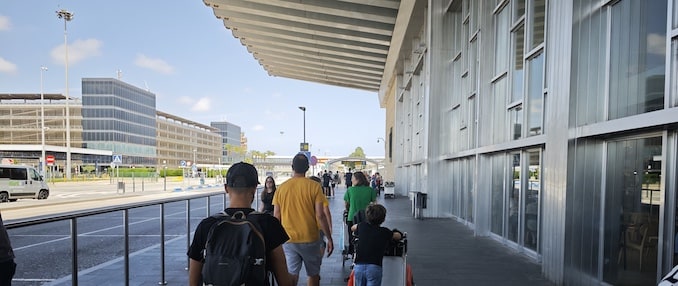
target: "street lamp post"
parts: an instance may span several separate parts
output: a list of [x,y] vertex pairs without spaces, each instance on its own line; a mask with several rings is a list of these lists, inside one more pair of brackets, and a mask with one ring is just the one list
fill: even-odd
[[73,20],[74,14],[64,9],[62,9],[56,12],[58,19],[64,19],[64,32],[65,54],[65,86],[66,108],[65,116],[66,118],[66,177],[69,181],[71,178],[71,149],[70,118],[69,102],[70,100],[69,94],[68,75],[68,55],[67,26],[67,22]]
[[45,122],[44,113],[44,103],[43,80],[43,73],[49,69],[47,67],[41,66],[40,81],[41,104],[41,174],[45,179],[46,173],[46,167],[45,134],[45,127],[44,120]]
[[[301,143],[306,143],[306,128],[305,117],[306,107],[302,106],[299,106],[298,108],[303,111],[303,142]],[[303,149],[302,151],[304,151]]]
[[163,186],[164,184],[163,190],[166,191],[167,171],[166,160],[163,160],[163,161],[164,176],[163,176],[164,181]]

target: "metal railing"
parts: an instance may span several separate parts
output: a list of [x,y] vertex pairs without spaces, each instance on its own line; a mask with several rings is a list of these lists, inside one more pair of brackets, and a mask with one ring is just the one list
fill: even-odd
[[[208,216],[211,212],[210,208],[212,197],[219,196],[222,198],[222,210],[226,205],[226,193],[222,191],[212,191],[206,193],[184,196],[179,198],[163,199],[158,199],[144,202],[132,203],[86,210],[62,213],[46,216],[14,220],[5,224],[7,229],[19,228],[39,225],[53,222],[66,221],[70,221],[70,232],[72,260],[71,271],[71,280],[73,286],[78,286],[78,239],[77,220],[79,218],[122,211],[123,212],[124,252],[124,271],[125,285],[130,285],[130,262],[129,258],[130,248],[129,238],[130,234],[129,229],[129,210],[139,208],[154,206],[160,206],[160,262],[161,267],[160,280],[159,285],[167,285],[165,278],[165,204],[185,201],[186,215],[186,227],[187,249],[191,246],[190,235],[192,230],[190,220],[191,200],[195,199],[206,198],[206,212]],[[187,256],[187,268],[190,259]],[[259,196],[255,196],[255,202]]]

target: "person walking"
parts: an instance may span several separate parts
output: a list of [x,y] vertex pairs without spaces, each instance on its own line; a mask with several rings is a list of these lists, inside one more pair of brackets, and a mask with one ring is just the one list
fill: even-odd
[[354,272],[355,286],[381,286],[383,272],[382,268],[383,258],[390,241],[394,240],[396,241],[402,239],[402,233],[395,229],[393,231],[380,225],[385,221],[386,214],[386,210],[384,206],[379,204],[370,204],[365,211],[366,221],[356,224],[351,227],[352,232],[355,232],[359,240],[354,261]]
[[345,184],[347,189],[351,187],[352,185],[352,181],[353,173],[351,171],[351,167],[350,169],[349,167],[348,172],[346,172],[344,176],[345,178]]
[[[278,220],[270,215],[255,214],[249,215],[255,210],[250,207],[254,199],[258,182],[258,174],[254,166],[248,163],[240,162],[230,167],[227,174],[227,181],[225,185],[225,190],[229,197],[229,206],[223,211],[227,214],[232,216],[241,211],[247,216],[247,220],[255,220],[264,238],[267,270],[274,274],[278,285],[296,285],[286,270],[286,263],[282,245],[289,237]],[[204,260],[204,252],[209,233],[212,226],[220,220],[215,217],[211,216],[202,220],[196,228],[192,243],[188,251],[189,261],[189,286],[196,286],[202,285],[202,271]]]
[[272,215],[274,208],[272,203],[276,188],[275,180],[270,176],[265,179],[264,188],[261,193],[260,198],[262,204],[259,208],[259,212],[270,214]]
[[[347,219],[346,223],[349,229],[353,226],[356,214],[362,210],[365,210],[369,204],[376,201],[376,194],[370,186],[368,180],[363,172],[355,172],[352,177],[354,186],[349,188],[344,195],[345,207],[347,214]],[[353,239],[353,234],[349,231],[349,253],[353,253],[354,248],[352,243]]]
[[5,285],[10,286],[14,275],[16,271],[16,264],[14,261],[15,256],[10,241],[9,236],[3,221],[0,213],[0,285]]
[[[290,240],[283,245],[286,258],[288,271],[295,285],[298,283],[300,270],[303,262],[308,277],[307,286],[319,286],[320,274],[320,266],[322,259],[322,255],[319,251],[321,244],[318,227],[326,234],[331,234],[323,208],[323,201],[328,199],[322,194],[321,185],[305,176],[309,168],[308,158],[303,154],[296,154],[292,160],[293,177],[279,186],[273,200],[274,210],[274,216],[279,219],[285,229],[290,236]],[[334,249],[332,235],[327,235],[327,256],[329,257]]]

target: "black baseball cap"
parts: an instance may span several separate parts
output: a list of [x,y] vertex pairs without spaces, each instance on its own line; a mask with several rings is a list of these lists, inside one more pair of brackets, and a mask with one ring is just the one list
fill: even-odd
[[258,173],[255,167],[248,163],[240,162],[235,164],[230,167],[227,173],[227,180],[226,184],[228,187],[239,188],[246,188],[257,187],[259,184],[258,177]]
[[307,156],[301,153],[299,153],[294,156],[292,163],[292,167],[295,172],[300,173],[305,173],[309,168],[309,160]]

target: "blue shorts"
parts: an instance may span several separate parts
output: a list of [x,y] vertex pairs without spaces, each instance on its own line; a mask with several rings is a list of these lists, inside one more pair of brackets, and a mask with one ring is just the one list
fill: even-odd
[[319,250],[320,248],[320,240],[308,243],[284,243],[283,248],[286,258],[288,272],[292,275],[298,276],[301,269],[302,262],[304,264],[307,276],[314,276],[319,274],[322,259],[322,255]]

